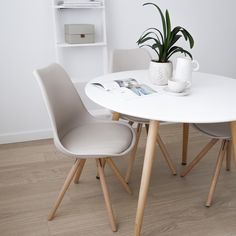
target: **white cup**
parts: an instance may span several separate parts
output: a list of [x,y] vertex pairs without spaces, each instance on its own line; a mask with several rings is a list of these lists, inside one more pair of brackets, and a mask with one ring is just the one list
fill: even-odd
[[191,83],[188,81],[172,80],[168,80],[168,87],[171,92],[181,93],[182,92],[186,89],[190,87]]
[[176,67],[174,78],[175,80],[182,81],[190,81],[191,83],[192,73],[194,71],[200,70],[199,69],[200,67],[198,61],[189,59],[190,58],[177,58]]

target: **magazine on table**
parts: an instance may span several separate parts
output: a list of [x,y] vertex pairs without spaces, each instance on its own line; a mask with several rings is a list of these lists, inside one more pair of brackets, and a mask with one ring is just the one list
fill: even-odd
[[92,83],[92,84],[105,90],[109,92],[117,92],[124,93],[126,89],[126,91],[132,91],[132,93],[138,96],[143,96],[155,93],[157,92],[146,84],[139,84],[137,80],[133,78],[128,78],[126,79],[115,80],[111,81],[97,82]]

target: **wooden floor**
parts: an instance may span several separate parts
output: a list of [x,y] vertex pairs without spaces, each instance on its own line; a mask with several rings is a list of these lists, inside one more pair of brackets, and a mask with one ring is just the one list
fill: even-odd
[[[133,235],[133,231],[141,173],[146,136],[143,132],[133,175],[130,184],[134,194],[130,196],[125,192],[109,169],[106,168],[107,181],[110,188],[111,196],[119,228],[117,233],[112,233],[109,224],[99,182],[95,178],[96,169],[94,161],[88,161],[82,174],[79,185],[72,184],[66,196],[53,221],[47,223],[47,215],[72,164],[74,159],[66,158],[56,150],[51,140],[5,145],[0,146],[0,236],[7,236],[106,236],[110,235],[121,236],[128,236]],[[145,213],[142,235],[149,236],[236,236],[236,174],[233,162],[231,172],[222,170],[212,208],[206,209],[204,205],[219,146],[217,145],[209,154],[186,178],[171,175],[164,160],[158,151],[154,165],[148,201]],[[180,165],[181,147],[181,125],[161,125],[161,134],[177,166],[179,173],[183,167]],[[191,130],[190,149],[189,156],[190,160],[208,140],[196,131]],[[126,172],[127,159],[121,159],[116,161],[122,173]]]

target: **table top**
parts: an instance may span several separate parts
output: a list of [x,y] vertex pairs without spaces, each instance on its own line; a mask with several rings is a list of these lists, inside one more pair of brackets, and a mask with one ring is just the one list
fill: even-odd
[[[124,114],[146,119],[163,121],[187,123],[214,123],[221,122],[236,121],[236,109],[235,105],[236,101],[236,79],[211,74],[196,72],[193,73],[192,84],[190,94],[185,96],[173,96],[163,91],[163,86],[155,86],[150,83],[147,70],[141,70],[137,71],[129,71],[113,73],[98,77],[92,80],[86,85],[85,90],[86,94],[91,100],[100,105],[111,110]],[[158,91],[159,92],[148,95],[126,98],[122,97],[122,94],[114,94],[114,93],[92,85],[93,82],[108,81],[119,79],[125,79],[128,78],[135,78],[140,83],[144,83]]]

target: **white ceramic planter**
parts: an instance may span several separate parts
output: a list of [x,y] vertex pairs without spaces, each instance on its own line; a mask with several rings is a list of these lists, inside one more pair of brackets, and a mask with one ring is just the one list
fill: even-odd
[[150,62],[149,71],[149,76],[150,80],[153,84],[160,85],[166,85],[171,78],[172,76],[173,71],[173,67],[172,62],[161,63],[152,61]]

